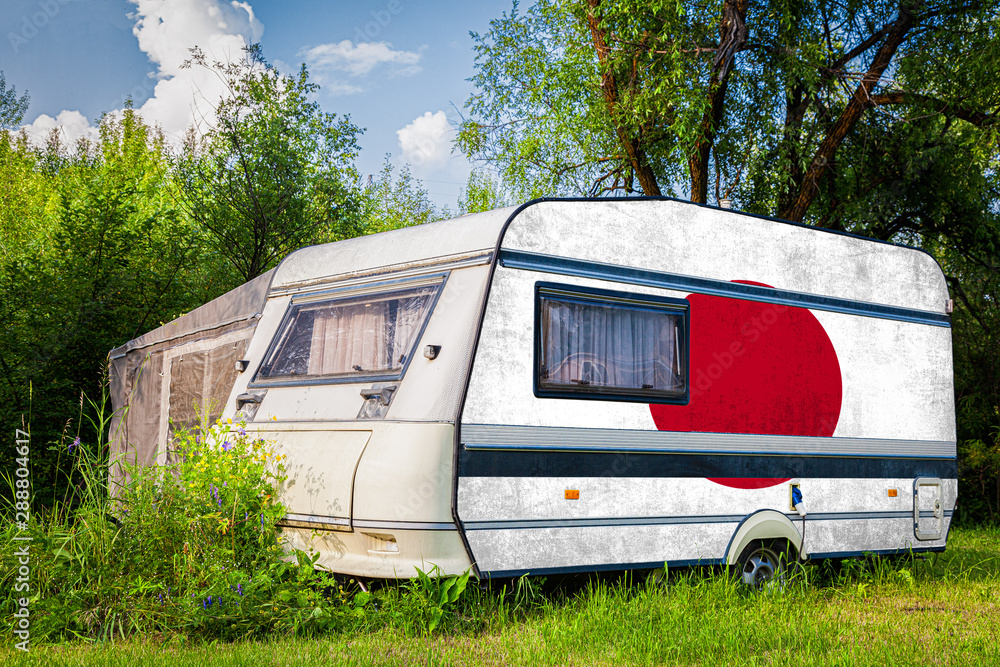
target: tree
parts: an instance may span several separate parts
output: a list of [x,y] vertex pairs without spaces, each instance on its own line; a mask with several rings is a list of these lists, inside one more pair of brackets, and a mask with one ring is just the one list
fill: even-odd
[[246,48],[244,60],[230,63],[210,62],[197,47],[185,66],[210,68],[224,83],[228,93],[215,110],[215,122],[200,141],[191,134],[177,170],[189,214],[213,236],[218,252],[228,259],[246,281],[274,266],[285,254],[304,245],[355,236],[362,231],[353,160],[358,153],[357,136],[363,131],[350,122],[350,118],[322,112],[318,104],[309,100],[319,87],[310,81],[304,64],[295,77],[282,75],[264,60],[259,44]]
[[373,233],[415,225],[450,217],[450,213],[446,209],[439,211],[435,208],[420,180],[413,177],[409,165],[405,164],[399,169],[398,177],[390,159],[390,155],[386,155],[380,172],[377,178],[370,176],[363,190],[363,207],[364,233]]
[[681,182],[691,200],[705,203],[713,180],[717,198],[728,192],[741,199],[749,182],[758,198],[748,204],[788,219],[820,221],[823,206],[812,206],[843,173],[840,160],[846,151],[865,149],[855,142],[877,129],[891,130],[926,117],[945,122],[949,127],[970,126],[992,140],[1000,94],[991,66],[1000,51],[996,0],[930,4],[916,1],[750,3],[745,0],[720,0],[699,4],[636,0],[541,0],[522,16],[517,9],[493,21],[486,35],[475,34],[477,57],[476,91],[467,104],[473,116],[463,125],[458,144],[470,157],[493,163],[516,188],[593,195],[638,191],[649,196],[676,192]]
[[458,204],[459,214],[462,215],[492,210],[509,206],[508,194],[502,183],[498,182],[496,178],[485,170],[473,170],[469,175],[466,186],[461,193]]
[[[68,152],[56,140],[39,149],[24,140],[0,142],[3,173],[11,166],[27,191],[20,196],[0,199],[0,220],[20,219],[22,225],[0,226],[0,244],[8,250],[0,258],[0,390],[0,424],[12,430],[24,414],[31,419],[34,443],[32,458],[35,489],[50,488],[57,480],[58,452],[43,445],[58,442],[67,424],[77,417],[81,390],[92,396],[100,395],[109,350],[233,287],[231,276],[217,269],[222,260],[206,249],[202,233],[177,207],[164,140],[129,108],[120,115],[102,118],[96,143],[83,142]],[[0,451],[0,466],[13,451]],[[92,440],[97,435],[84,429],[81,435]]]
[[26,93],[20,97],[17,96],[15,87],[7,88],[5,77],[2,71],[0,71],[0,129],[9,129],[18,126],[21,122],[27,110],[30,100],[29,96]]

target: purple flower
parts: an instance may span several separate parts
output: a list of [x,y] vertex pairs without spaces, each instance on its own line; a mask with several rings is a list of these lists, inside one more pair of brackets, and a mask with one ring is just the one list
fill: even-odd
[[243,596],[242,586],[241,582],[237,587],[237,593],[241,596]]
[[196,435],[195,442],[196,444],[200,444],[200,435]]
[[225,440],[222,446],[223,451],[227,451],[231,448],[231,444],[229,440]]
[[68,447],[68,453],[73,453],[74,449],[81,445],[81,440],[78,435]]

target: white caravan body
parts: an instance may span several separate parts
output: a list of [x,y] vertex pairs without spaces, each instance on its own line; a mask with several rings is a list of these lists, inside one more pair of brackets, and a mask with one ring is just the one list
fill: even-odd
[[[955,419],[948,289],[939,265],[921,250],[675,200],[550,200],[299,250],[266,275],[112,352],[112,395],[120,417],[112,427],[115,450],[145,463],[167,461],[173,424],[193,425],[192,396],[210,417],[242,418],[289,459],[281,498],[288,512],[283,528],[291,546],[319,551],[321,565],[335,572],[372,577],[412,577],[419,568],[494,577],[689,564],[732,564],[754,540],[784,540],[804,558],[943,550],[957,496]],[[805,519],[792,506],[794,488],[804,500]]]

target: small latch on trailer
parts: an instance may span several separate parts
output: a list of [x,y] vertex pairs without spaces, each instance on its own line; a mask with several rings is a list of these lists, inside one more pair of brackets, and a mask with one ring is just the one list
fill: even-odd
[[387,406],[391,403],[393,392],[398,388],[395,386],[386,386],[388,387],[366,389],[362,389],[360,393],[363,398],[368,399],[378,399],[382,405]]
[[236,399],[236,403],[237,413],[242,415],[249,421],[253,421],[257,411],[261,404],[263,399],[267,392],[265,390],[258,392],[249,392],[238,395]]
[[371,388],[361,390],[360,394],[365,400],[357,416],[357,419],[380,419],[384,418],[393,399],[398,388],[397,384],[384,384],[376,383]]

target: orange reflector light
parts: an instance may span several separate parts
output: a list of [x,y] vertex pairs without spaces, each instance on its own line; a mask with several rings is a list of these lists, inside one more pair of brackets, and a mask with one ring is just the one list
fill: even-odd
[[569,490],[565,490],[565,499],[570,500],[578,500],[580,496],[579,490],[571,489],[567,489]]
[[897,497],[898,493],[898,489],[888,489],[888,497]]

